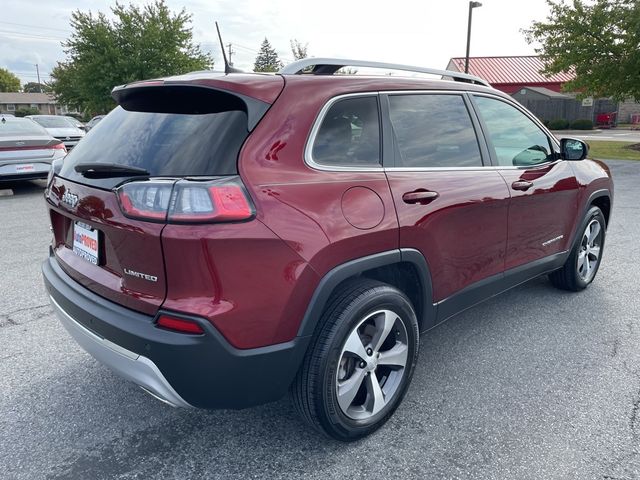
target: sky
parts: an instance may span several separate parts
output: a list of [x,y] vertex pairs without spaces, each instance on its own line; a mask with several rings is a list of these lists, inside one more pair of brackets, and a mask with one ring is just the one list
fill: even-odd
[[[465,56],[468,7],[468,0],[386,0],[318,0],[312,2],[285,0],[166,0],[171,9],[178,11],[184,7],[192,16],[194,41],[213,54],[217,69],[222,66],[222,58],[213,21],[219,22],[225,44],[232,43],[232,60],[237,67],[250,72],[262,39],[267,38],[286,64],[294,59],[289,46],[290,39],[297,39],[308,46],[309,56],[359,59],[445,69],[451,57]],[[73,10],[109,12],[116,0],[0,0],[0,67],[8,69],[18,75],[23,83],[37,80],[35,64],[39,65],[41,80],[47,81],[52,68],[65,57],[61,44],[71,33],[69,19]],[[471,56],[533,55],[535,46],[527,44],[521,31],[534,21],[546,19],[549,10],[544,0],[482,0],[482,7],[473,9]],[[124,0],[120,3],[143,4],[147,2]]]

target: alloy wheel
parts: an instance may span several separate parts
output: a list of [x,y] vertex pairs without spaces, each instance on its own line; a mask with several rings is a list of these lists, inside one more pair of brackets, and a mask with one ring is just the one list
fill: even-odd
[[407,330],[399,315],[391,310],[378,310],[364,317],[350,332],[341,350],[336,377],[336,391],[338,404],[342,412],[348,417],[354,420],[365,420],[379,413],[397,394],[406,369],[409,351]]
[[577,272],[579,276],[583,281],[588,282],[595,274],[600,257],[602,248],[602,228],[600,222],[594,218],[588,224],[583,234],[577,259]]

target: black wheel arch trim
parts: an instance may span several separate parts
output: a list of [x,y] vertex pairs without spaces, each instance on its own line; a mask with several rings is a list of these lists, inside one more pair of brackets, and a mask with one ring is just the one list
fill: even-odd
[[[581,210],[581,215],[576,222],[571,236],[571,240],[569,244],[569,249],[573,246],[580,227],[585,216],[596,199],[604,197],[608,198],[610,203],[611,210],[613,206],[613,200],[610,189],[603,188],[605,189],[599,189],[592,192],[587,199],[583,204]],[[609,218],[605,225],[605,230],[607,229],[610,222],[612,212],[610,210],[609,214]]]
[[431,275],[425,257],[416,249],[395,249],[351,260],[337,266],[324,275],[320,281],[310,301],[298,331],[298,337],[305,337],[313,334],[326,304],[336,287],[344,281],[370,270],[381,267],[404,263],[408,263],[414,266],[422,284],[422,318],[418,319],[421,326],[421,331],[428,329],[435,323],[436,315],[436,308],[433,303]]
[[[589,195],[588,199],[585,203],[583,211],[583,216],[586,214],[593,202],[598,198],[605,197],[609,198],[610,206],[612,208],[613,199],[611,193],[609,189],[598,189],[593,192]],[[611,216],[611,210],[609,213],[609,219]],[[604,226],[608,228],[608,221],[606,226]]]

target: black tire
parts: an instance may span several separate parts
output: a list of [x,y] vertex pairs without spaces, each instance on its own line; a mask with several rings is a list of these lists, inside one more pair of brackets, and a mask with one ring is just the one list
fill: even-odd
[[[549,278],[554,286],[560,289],[577,292],[586,288],[594,279],[599,268],[604,250],[606,233],[606,222],[602,212],[597,206],[592,206],[588,211],[577,232],[573,247],[563,267],[549,274]],[[587,278],[580,274],[579,256],[584,252],[584,241],[585,231],[594,221],[598,223],[600,228],[599,249],[599,254]]]
[[[418,355],[419,335],[417,319],[411,302],[401,291],[387,284],[367,279],[359,279],[345,283],[329,300],[302,365],[290,389],[292,400],[301,417],[315,429],[335,439],[342,441],[354,441],[372,433],[387,421],[401,402],[410,383]],[[358,371],[360,386],[350,390],[358,392],[353,403],[342,396],[342,402],[350,402],[346,414],[338,399],[338,393],[341,372],[344,372],[343,385],[351,380],[347,375],[347,364],[351,364],[351,375],[354,379]],[[365,361],[347,351],[347,339],[358,338],[369,358]],[[406,354],[405,367],[383,365],[383,358],[389,359],[389,353],[400,349]],[[369,404],[372,415],[368,418],[350,418],[354,410],[360,410],[359,415],[366,416]],[[382,331],[375,330],[380,325],[393,324],[393,328]],[[389,389],[382,397],[368,394],[373,391],[379,392]],[[362,336],[363,332],[373,332],[372,337]],[[374,378],[382,390],[378,390],[373,385]],[[359,397],[365,399],[361,405],[357,405]]]

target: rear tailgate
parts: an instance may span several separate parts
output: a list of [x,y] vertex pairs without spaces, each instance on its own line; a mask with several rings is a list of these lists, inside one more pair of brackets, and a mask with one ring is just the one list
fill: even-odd
[[[177,77],[171,84],[158,80],[114,89],[114,97],[120,105],[95,126],[64,160],[61,168],[48,189],[48,200],[54,237],[53,250],[60,265],[72,278],[93,292],[126,307],[151,315],[155,314],[165,298],[167,285],[161,235],[167,221],[169,198],[187,182],[196,182],[198,187],[214,178],[234,178],[238,175],[237,160],[240,149],[252,129],[271,104],[246,95],[246,85],[239,84],[242,93],[234,93],[225,79],[224,90],[212,79],[208,84],[182,83]],[[276,77],[264,77],[264,81],[273,86],[268,92],[275,98],[284,81]],[[197,209],[202,206],[196,203],[181,202],[179,207]],[[127,167],[129,172],[111,171],[104,175],[104,167],[109,168]]]
[[[95,293],[131,309],[153,315],[164,300],[166,289],[163,258],[160,237],[164,224],[137,221],[123,216],[114,192],[72,182],[59,177],[54,177],[48,196],[53,234],[53,249],[60,265],[72,278]],[[97,251],[97,264],[92,263],[93,246]],[[94,239],[98,245],[92,245]]]

